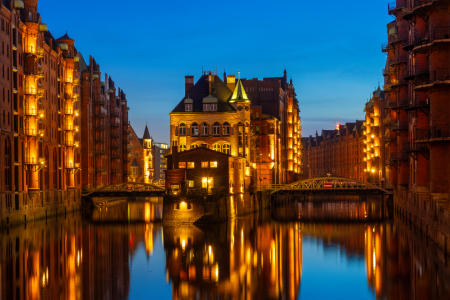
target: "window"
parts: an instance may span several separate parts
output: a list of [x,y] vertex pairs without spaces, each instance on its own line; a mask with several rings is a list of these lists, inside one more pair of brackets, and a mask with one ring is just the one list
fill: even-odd
[[135,156],[138,157],[139,156],[139,152],[135,152]]
[[186,136],[186,125],[183,123],[181,123],[179,130],[179,135],[182,136]]
[[223,125],[223,135],[230,135],[230,124],[227,122],[226,121]]
[[180,144],[180,152],[186,151],[186,144]]
[[216,151],[220,152],[221,150],[221,145],[219,144],[213,144],[213,150]]
[[33,18],[32,12],[29,12],[29,18],[28,18],[30,21],[34,19]]
[[203,104],[203,111],[217,111],[217,104]]
[[224,144],[222,148],[222,152],[229,155],[230,153],[230,144]]
[[260,126],[258,125],[256,125],[256,134],[260,134]]
[[217,161],[211,161],[210,163],[210,167],[213,168],[217,168]]
[[194,169],[195,167],[195,162],[188,162],[187,164],[187,168],[190,169]]
[[187,181],[188,185],[189,188],[193,188],[194,186],[194,181],[193,180],[189,180]]
[[207,188],[211,189],[213,186],[213,178],[211,177],[202,177],[202,188]]
[[217,121],[215,124],[214,122],[213,129],[213,135],[217,136],[220,135],[220,125]]
[[185,111],[192,111],[192,104],[185,104]]
[[199,128],[197,123],[193,123],[191,126],[191,136],[198,136],[199,134]]
[[199,147],[198,144],[192,144],[191,147],[191,149],[195,149]]
[[204,122],[204,124],[203,122],[201,126],[202,132],[202,136],[207,136],[208,134],[208,126],[206,122]]
[[179,168],[181,169],[182,168],[186,168],[186,162],[179,162]]
[[202,160],[201,165],[201,167],[204,168],[208,168],[209,166],[209,162],[203,162]]

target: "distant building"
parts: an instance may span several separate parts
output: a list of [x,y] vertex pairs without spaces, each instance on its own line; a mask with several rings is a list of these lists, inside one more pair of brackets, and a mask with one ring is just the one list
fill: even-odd
[[304,152],[308,159],[308,167],[307,169],[309,178],[332,176],[344,177],[357,180],[366,181],[366,175],[365,171],[366,167],[364,150],[365,148],[364,128],[363,121],[357,121],[353,123],[349,123],[332,130],[323,130],[319,136],[317,132],[315,136],[311,136],[305,141],[304,139],[305,147]]
[[165,172],[167,168],[167,166],[166,157],[165,157],[169,150],[168,144],[164,143],[158,143],[154,142],[152,147],[153,153],[153,163],[154,169],[153,178],[153,182],[162,185],[166,184],[165,183]]
[[128,172],[127,181],[130,182],[135,182],[152,183],[153,181],[154,168],[153,149],[153,140],[150,135],[147,125],[144,130],[143,138],[138,138],[138,137],[131,125],[128,125],[128,163],[127,168]]

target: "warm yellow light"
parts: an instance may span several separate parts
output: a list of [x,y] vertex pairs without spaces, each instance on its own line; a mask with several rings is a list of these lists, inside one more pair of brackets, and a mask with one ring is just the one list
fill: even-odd
[[211,246],[209,246],[208,250],[209,256],[211,256],[211,252],[212,252]]
[[374,135],[372,133],[371,138],[374,138]]
[[182,240],[182,249],[185,249],[185,240]]
[[370,170],[372,171],[373,174],[375,171],[375,169]]

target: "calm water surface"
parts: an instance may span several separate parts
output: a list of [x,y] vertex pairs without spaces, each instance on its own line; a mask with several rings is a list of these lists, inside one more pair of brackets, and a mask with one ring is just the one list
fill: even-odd
[[[3,230],[1,234],[1,284],[0,291],[1,299],[265,299],[450,299],[450,268],[447,258],[422,236],[400,220],[376,221],[381,211],[370,204],[322,204],[313,206],[296,205],[271,213],[264,213],[237,219],[225,224],[200,228],[193,226],[168,226],[158,223],[162,215],[162,205],[153,198],[146,202],[124,203],[98,209],[86,218],[77,213]],[[317,220],[321,206],[325,210],[324,215],[332,218],[335,209],[339,221]],[[348,223],[342,222],[343,213],[357,217]],[[283,215],[290,215],[284,220]]]

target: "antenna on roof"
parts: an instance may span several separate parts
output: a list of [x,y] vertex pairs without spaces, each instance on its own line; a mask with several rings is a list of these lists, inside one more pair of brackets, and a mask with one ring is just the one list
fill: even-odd
[[240,69],[238,72],[238,79],[240,79]]

